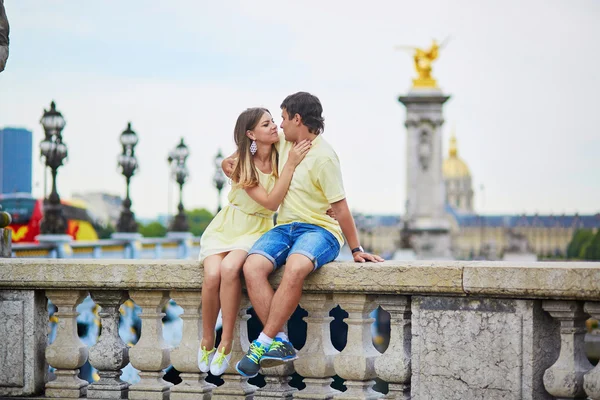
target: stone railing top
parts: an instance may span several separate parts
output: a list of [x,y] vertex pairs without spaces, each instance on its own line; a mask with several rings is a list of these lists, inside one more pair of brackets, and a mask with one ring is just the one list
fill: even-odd
[[[470,295],[500,297],[572,299],[600,300],[600,263],[550,262],[536,263],[442,261],[389,261],[378,264],[366,263],[338,262],[331,263],[308,277],[303,288],[308,292],[325,292],[391,294],[425,294]],[[0,259],[0,289],[116,289],[189,290],[200,289],[202,284],[202,268],[198,261],[166,260],[127,260],[29,259]],[[277,286],[281,278],[281,270],[270,278],[273,285]]]

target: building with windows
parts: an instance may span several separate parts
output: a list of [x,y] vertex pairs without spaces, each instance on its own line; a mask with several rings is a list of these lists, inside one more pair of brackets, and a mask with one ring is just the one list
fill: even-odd
[[13,193],[31,193],[32,189],[32,132],[26,129],[18,128],[5,128],[0,130],[0,194]]

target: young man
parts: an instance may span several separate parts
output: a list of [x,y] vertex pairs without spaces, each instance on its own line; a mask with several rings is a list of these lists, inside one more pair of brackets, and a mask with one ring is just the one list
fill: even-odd
[[[279,168],[285,165],[289,151],[295,143],[307,139],[312,140],[312,148],[296,169],[287,194],[279,210],[278,225],[262,236],[250,250],[243,269],[250,300],[264,327],[258,339],[252,343],[248,352],[235,367],[244,377],[255,377],[261,367],[271,367],[297,358],[295,350],[285,334],[281,330],[299,303],[305,278],[312,272],[335,259],[338,255],[345,236],[356,262],[379,262],[384,260],[378,256],[365,253],[360,244],[354,221],[346,200],[339,161],[334,149],[321,137],[324,127],[321,103],[317,97],[305,92],[298,92],[287,97],[281,105],[283,121],[281,125],[285,138],[279,145]],[[285,271],[278,289],[275,293],[268,281],[268,276],[285,264]],[[337,219],[330,218],[325,212],[331,207]],[[224,164],[227,173],[231,166],[227,160]]]

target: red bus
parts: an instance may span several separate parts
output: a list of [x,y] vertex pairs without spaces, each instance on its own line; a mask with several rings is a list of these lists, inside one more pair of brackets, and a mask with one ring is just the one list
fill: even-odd
[[[43,217],[43,199],[36,199],[29,194],[16,193],[0,195],[0,203],[2,210],[7,212],[12,216],[12,223],[7,228],[12,230],[12,239],[13,243],[36,242],[35,237],[40,234],[40,224]],[[69,201],[62,200],[63,212],[68,224],[67,233],[72,236],[74,240],[97,240],[98,236],[92,220],[83,202]]]

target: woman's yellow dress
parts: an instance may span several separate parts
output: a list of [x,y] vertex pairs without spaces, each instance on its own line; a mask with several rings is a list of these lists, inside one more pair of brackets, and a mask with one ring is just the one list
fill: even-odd
[[[233,184],[232,188],[228,196],[229,203],[215,216],[201,237],[199,258],[201,262],[208,256],[236,250],[249,251],[256,240],[273,227],[273,211],[267,209],[256,202],[248,195],[244,189]],[[275,185],[275,176],[271,174],[266,174],[257,169],[259,177],[259,184],[269,193]]]

